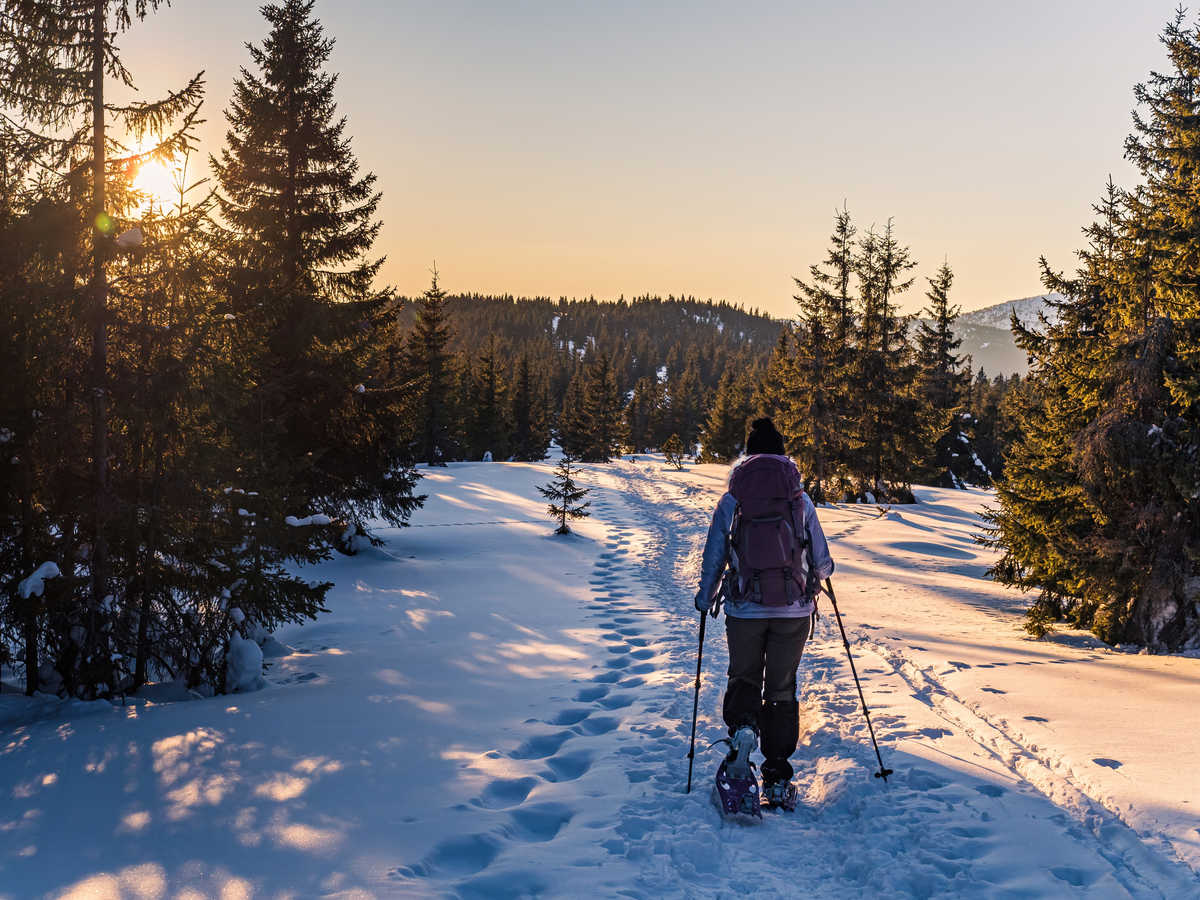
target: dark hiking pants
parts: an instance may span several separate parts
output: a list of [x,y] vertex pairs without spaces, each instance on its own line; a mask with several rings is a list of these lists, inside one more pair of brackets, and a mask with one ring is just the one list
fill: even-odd
[[726,626],[729,654],[729,679],[723,703],[723,718],[731,734],[741,726],[750,725],[759,733],[761,750],[765,758],[761,773],[766,783],[790,779],[794,771],[787,759],[795,751],[798,739],[798,704],[796,698],[796,676],[804,645],[809,634],[811,617],[748,619],[726,616]]

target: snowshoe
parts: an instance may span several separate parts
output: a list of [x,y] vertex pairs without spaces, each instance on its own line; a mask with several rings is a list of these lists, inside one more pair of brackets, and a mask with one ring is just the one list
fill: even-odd
[[753,771],[753,764],[748,764],[747,776],[735,778],[729,772],[729,760],[725,759],[721,764],[716,774],[715,785],[721,811],[725,815],[745,814],[762,818],[762,803],[757,779]]
[[798,793],[796,786],[791,781],[785,782],[781,781],[762,786],[762,802],[764,807],[768,809],[781,809],[789,812],[794,811],[797,805]]
[[716,786],[720,808],[724,814],[729,815],[742,813],[761,817],[761,796],[750,755],[757,746],[758,737],[754,729],[744,725],[736,731],[731,739],[725,739],[719,742],[729,744],[730,751],[721,764],[716,775]]

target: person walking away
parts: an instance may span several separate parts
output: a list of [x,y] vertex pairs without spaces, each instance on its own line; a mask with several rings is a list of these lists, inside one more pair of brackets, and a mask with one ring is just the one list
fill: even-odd
[[732,746],[724,764],[730,779],[751,779],[750,755],[761,741],[763,796],[770,806],[783,804],[794,772],[789,760],[798,743],[797,669],[811,629],[819,583],[832,575],[834,565],[812,501],[804,491],[801,475],[785,451],[785,441],[769,418],[754,420],[746,442],[747,456],[732,467],[727,491],[718,502],[707,537],[695,605],[701,611],[712,611],[718,594],[724,591],[729,662],[728,679],[722,711]]

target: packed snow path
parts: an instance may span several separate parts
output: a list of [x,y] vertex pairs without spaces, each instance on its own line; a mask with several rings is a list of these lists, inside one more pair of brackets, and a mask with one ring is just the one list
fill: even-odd
[[1033,643],[1019,634],[1020,598],[983,579],[989,556],[972,542],[985,493],[924,490],[921,504],[890,511],[854,506],[820,509],[838,567],[834,580],[892,779],[882,785],[833,619],[822,619],[802,663],[802,740],[795,758],[802,799],[797,812],[746,825],[720,820],[708,793],[720,751],[704,749],[724,732],[718,716],[726,660],[721,619],[711,624],[705,654],[694,790],[684,796],[698,618],[691,605],[702,539],[726,472],[718,466],[668,471],[657,457],[584,468],[594,513],[571,538],[552,538],[534,487],[549,480],[549,465],[462,465],[429,472],[422,488],[431,498],[411,529],[384,532],[385,548],[320,566],[319,577],[336,581],[328,616],[283,632],[265,691],[204,701],[22,707],[31,724],[0,723],[0,897],[381,896],[875,897],[1200,896],[1200,789],[1196,776],[1200,660],[1117,654],[1080,635]]

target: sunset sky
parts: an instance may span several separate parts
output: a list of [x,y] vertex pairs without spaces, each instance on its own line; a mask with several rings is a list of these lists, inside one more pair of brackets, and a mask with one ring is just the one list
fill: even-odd
[[[560,296],[684,293],[741,303],[782,315],[792,312],[793,277],[823,256],[835,208],[845,201],[860,226],[894,221],[927,276],[947,257],[957,274],[953,298],[969,309],[1040,292],[1037,256],[1067,268],[1107,175],[1128,185],[1132,172],[1122,158],[1134,83],[1165,63],[1157,36],[1176,0],[1035,2],[656,3],[648,2],[405,3],[388,0],[323,0],[315,10],[337,42],[331,66],[341,73],[338,98],[362,166],[380,176],[384,279],[407,295],[423,290],[435,259],[448,291]],[[267,31],[256,4],[239,0],[177,0],[122,38],[127,61],[147,97],[205,68],[209,87],[203,151],[216,152],[224,132],[223,111],[238,67],[249,61],[243,42],[260,42]],[[915,312],[924,302],[916,288],[901,306]]]

